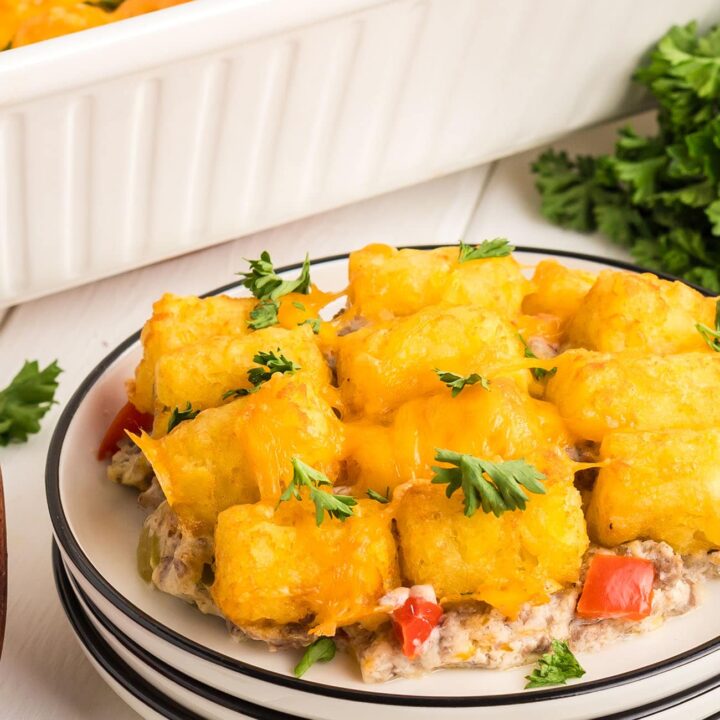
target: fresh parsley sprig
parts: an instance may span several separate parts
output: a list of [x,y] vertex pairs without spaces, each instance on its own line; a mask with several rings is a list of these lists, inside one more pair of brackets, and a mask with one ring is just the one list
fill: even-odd
[[264,299],[258,302],[250,313],[250,319],[247,324],[249,328],[257,330],[272,326],[278,323],[279,302],[271,299]]
[[528,682],[524,689],[538,688],[552,685],[565,685],[568,679],[583,677],[585,672],[570,649],[567,642],[552,639],[552,651],[541,656],[537,663],[537,667],[526,678]]
[[40,431],[40,421],[52,406],[58,385],[57,378],[62,371],[55,360],[41,371],[38,361],[25,361],[22,368],[12,379],[8,386],[0,391],[0,446],[6,446],[11,443],[21,443],[26,441],[29,435]]
[[294,667],[294,675],[298,678],[302,677],[309,668],[317,662],[328,662],[332,660],[336,653],[336,645],[333,638],[323,637],[318,639],[308,646],[303,656],[298,664]]
[[716,301],[715,324],[715,328],[714,330],[701,323],[696,323],[696,328],[710,348],[716,352],[720,352],[720,300]]
[[351,496],[337,495],[317,489],[324,486],[332,487],[332,482],[321,472],[304,463],[297,457],[292,457],[293,475],[291,482],[281,496],[279,502],[287,501],[293,498],[302,501],[301,488],[305,487],[309,489],[311,501],[315,504],[316,512],[316,523],[318,527],[322,524],[326,511],[330,518],[335,518],[342,521],[353,515],[352,507],[357,504],[357,500]]
[[446,384],[452,391],[451,396],[454,398],[463,390],[466,385],[473,385],[478,383],[486,390],[490,390],[490,382],[487,378],[476,373],[472,373],[466,376],[462,376],[449,372],[436,369],[434,371],[442,382]]
[[[550,370],[546,370],[542,368],[531,368],[531,372],[535,380],[540,381],[551,377],[556,374],[558,368],[556,366]],[[524,347],[524,357],[530,359],[539,359],[531,349],[520,333],[519,333],[518,335]]]
[[382,504],[389,504],[389,498],[390,490],[388,486],[385,496],[372,489],[367,489],[366,493],[369,498],[374,500]]
[[191,403],[187,402],[185,409],[181,410],[176,406],[172,411],[168,421],[167,432],[170,432],[181,423],[185,421],[194,419],[199,414],[200,410],[198,409],[193,409]]
[[247,371],[248,379],[252,386],[251,388],[242,388],[229,390],[223,394],[223,400],[233,397],[242,397],[257,392],[263,384],[269,380],[275,374],[294,373],[302,368],[283,355],[278,347],[277,354],[272,351],[260,351],[252,359],[258,365]]
[[528,499],[523,487],[532,493],[545,494],[545,489],[541,482],[546,477],[534,467],[523,460],[515,460],[496,463],[481,459],[469,454],[465,454],[443,449],[436,449],[435,460],[456,466],[451,468],[443,467],[432,467],[435,474],[431,482],[435,484],[447,484],[446,495],[450,497],[459,489],[463,490],[465,516],[472,517],[479,507],[486,513],[492,512],[497,518],[506,511],[525,510]]
[[507,239],[501,238],[496,238],[491,240],[486,240],[476,246],[473,246],[460,241],[458,262],[462,263],[473,260],[509,256],[516,248],[510,244]]
[[310,288],[310,268],[309,255],[305,259],[299,277],[294,280],[284,280],[276,274],[270,255],[267,251],[263,251],[259,260],[249,260],[250,271],[245,273],[238,273],[242,278],[242,285],[250,290],[258,300],[275,300],[292,292],[307,294]]

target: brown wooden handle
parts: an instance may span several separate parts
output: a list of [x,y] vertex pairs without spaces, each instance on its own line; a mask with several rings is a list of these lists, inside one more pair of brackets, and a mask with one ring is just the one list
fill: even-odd
[[7,545],[6,520],[2,474],[1,468],[0,471],[0,656],[1,658],[4,639],[6,622],[7,606],[7,570],[8,566]]

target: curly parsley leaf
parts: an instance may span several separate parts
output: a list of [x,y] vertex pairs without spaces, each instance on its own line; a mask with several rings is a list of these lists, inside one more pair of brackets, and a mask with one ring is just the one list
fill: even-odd
[[279,305],[275,300],[265,299],[260,301],[250,313],[250,319],[247,324],[249,328],[256,330],[262,329],[277,324],[278,318]]
[[338,495],[318,489],[325,486],[332,487],[332,482],[321,472],[304,463],[298,457],[292,457],[293,475],[291,482],[281,496],[278,504],[293,498],[302,501],[301,488],[309,488],[310,500],[314,503],[316,510],[316,524],[319,528],[323,521],[326,512],[330,518],[334,518],[344,521],[353,514],[352,507],[357,504],[357,500],[350,496]]
[[461,241],[459,245],[459,251],[458,262],[462,263],[473,260],[508,256],[515,250],[514,246],[510,245],[507,239],[501,238],[496,238],[491,240],[486,240],[476,246],[469,245]]
[[436,449],[435,461],[451,464],[456,467],[432,467],[435,474],[431,482],[435,484],[447,484],[446,494],[449,499],[459,489],[463,490],[465,515],[471,517],[480,508],[486,513],[492,512],[497,518],[506,511],[525,510],[528,499],[523,487],[532,493],[545,494],[545,489],[541,482],[546,477],[531,465],[522,460],[507,461],[496,463],[481,459],[471,455],[442,449]]
[[434,371],[442,382],[446,384],[452,391],[451,396],[455,397],[463,390],[466,385],[473,385],[478,383],[486,390],[490,390],[490,382],[487,378],[476,373],[472,373],[466,376],[462,376],[449,372],[436,369]]
[[701,323],[696,323],[696,328],[701,335],[708,346],[716,352],[720,352],[720,300],[716,301],[715,324],[715,328],[714,330]]
[[167,432],[170,432],[181,423],[185,421],[194,419],[199,414],[200,410],[193,409],[191,403],[187,402],[185,409],[181,410],[176,406],[172,411],[168,421]]
[[389,494],[390,492],[389,487],[386,490],[386,494],[384,495],[381,494],[372,489],[368,489],[366,493],[369,498],[374,500],[382,504],[389,504]]
[[615,242],[628,247],[637,262],[653,270],[663,270],[720,293],[720,117],[717,112],[720,101],[720,27],[714,27],[701,36],[695,22],[682,27],[673,27],[659,41],[648,59],[635,73],[634,79],[652,92],[658,104],[658,132],[648,138],[629,128],[620,129],[613,154],[594,157],[580,155],[572,159],[565,153],[550,149],[539,156],[532,166],[541,200],[541,213],[554,224],[581,232],[599,231]]
[[37,361],[25,361],[19,372],[14,376],[9,385],[0,391],[0,446],[6,446],[11,443],[21,443],[27,441],[29,435],[40,431],[40,421],[54,403],[54,398],[58,385],[57,378],[62,371],[55,360],[41,370]]
[[581,678],[585,672],[570,649],[566,641],[552,640],[552,651],[544,654],[539,658],[536,668],[526,678],[528,682],[524,689],[538,688],[552,685],[565,685],[568,679]]
[[[531,373],[536,381],[541,381],[547,378],[549,378],[556,374],[557,370],[557,366],[550,370],[546,370],[542,368],[531,368]],[[519,337],[524,346],[524,357],[530,359],[539,359],[532,350],[520,334]]]
[[262,385],[269,380],[275,374],[292,374],[302,368],[284,355],[277,347],[277,354],[272,351],[260,351],[252,359],[258,365],[247,371],[248,379],[252,386],[251,388],[230,389],[222,395],[223,400],[233,397],[243,397],[258,391]]
[[309,668],[317,662],[328,662],[332,660],[336,653],[336,646],[333,638],[323,637],[313,642],[305,651],[304,655],[294,669],[294,674],[298,679],[306,673]]
[[264,250],[258,260],[249,260],[250,270],[245,273],[238,273],[242,278],[242,285],[250,290],[254,296],[260,300],[275,300],[290,293],[297,293],[308,294],[310,289],[310,263],[307,255],[301,269],[300,275],[294,280],[285,280],[276,274],[270,255]]

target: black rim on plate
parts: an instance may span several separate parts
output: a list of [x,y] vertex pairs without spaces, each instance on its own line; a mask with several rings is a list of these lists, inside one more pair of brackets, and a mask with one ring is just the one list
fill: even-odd
[[[70,572],[65,568],[57,545],[53,543],[52,555],[54,575],[63,606],[81,640],[94,656],[98,653],[109,659],[117,673],[139,677],[114,651],[88,620],[88,613],[119,643],[140,661],[173,683],[204,699],[259,720],[300,720],[298,716],[264,708],[225,693],[191,678],[156,658],[147,651],[122,634],[95,606],[73,579]],[[671,709],[720,688],[720,674],[689,688],[659,700],[606,716],[603,720],[642,720],[663,711]],[[123,686],[132,691],[133,678],[123,676]],[[156,691],[161,697],[174,702],[161,693]]]
[[[720,650],[720,636],[670,658],[627,672],[593,681],[550,689],[485,696],[462,696],[446,697],[397,694],[342,688],[297,678],[261,668],[210,649],[170,629],[131,603],[109,584],[87,557],[70,529],[60,497],[60,461],[64,440],[74,416],[86,395],[98,380],[115,361],[141,338],[138,330],[112,350],[88,375],[75,392],[62,412],[50,442],[46,467],[46,497],[55,537],[76,568],[98,593],[136,624],[179,649],[211,663],[253,678],[308,693],[367,703],[425,707],[483,707],[530,703],[587,694],[640,680],[678,667]],[[569,251],[532,248],[518,246],[517,251],[539,255],[577,259],[639,273],[649,271],[631,263]],[[208,297],[239,288],[242,282],[237,281],[218,288],[201,296]],[[347,259],[348,253],[312,260],[314,266]],[[288,272],[302,268],[302,262],[278,268],[276,272]],[[707,296],[712,295],[706,289],[688,282],[680,281]],[[653,270],[654,275],[669,280],[678,280],[675,276]],[[432,249],[438,246],[412,246],[416,249]]]
[[[92,602],[75,583],[64,566],[58,547],[53,542],[52,563],[56,587],[66,614],[80,640],[107,672],[129,692],[137,698],[157,711],[162,711],[150,702],[165,706],[164,713],[172,720],[194,720],[200,717],[188,710],[150,684],[121,658],[93,625],[90,615],[129,652],[141,662],[171,682],[183,688],[194,695],[213,703],[233,710],[255,720],[299,720],[298,716],[262,707],[251,702],[227,694],[196,681],[156,658],[124,635],[94,606]],[[178,708],[183,714],[178,715]]]

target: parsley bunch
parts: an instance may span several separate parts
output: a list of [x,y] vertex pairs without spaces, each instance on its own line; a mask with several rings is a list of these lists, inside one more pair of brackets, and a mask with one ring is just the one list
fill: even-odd
[[528,499],[522,487],[533,493],[544,494],[545,489],[541,482],[546,477],[534,467],[523,460],[517,460],[495,463],[470,455],[447,450],[438,449],[434,460],[443,462],[456,466],[451,468],[441,467],[432,467],[435,474],[432,480],[432,484],[447,484],[446,494],[449,499],[457,489],[462,489],[464,496],[464,509],[466,517],[472,517],[479,507],[486,513],[492,512],[497,518],[507,511],[524,510]]
[[39,432],[41,419],[47,413],[54,401],[54,396],[58,386],[57,377],[62,371],[55,360],[41,371],[37,361],[25,361],[24,365],[11,381],[9,385],[0,391],[0,446],[6,446],[10,443],[21,443],[27,440],[29,435]]
[[572,159],[565,153],[551,149],[541,154],[532,166],[541,200],[541,212],[547,219],[560,226],[582,232],[599,231],[618,244],[628,247],[638,263],[652,269],[664,270],[720,293],[720,26],[699,37],[695,22],[683,27],[673,27],[658,43],[647,60],[635,73],[634,80],[649,89],[658,104],[658,133],[651,137],[642,137],[629,127],[620,130],[614,154],[595,157],[580,155]]

